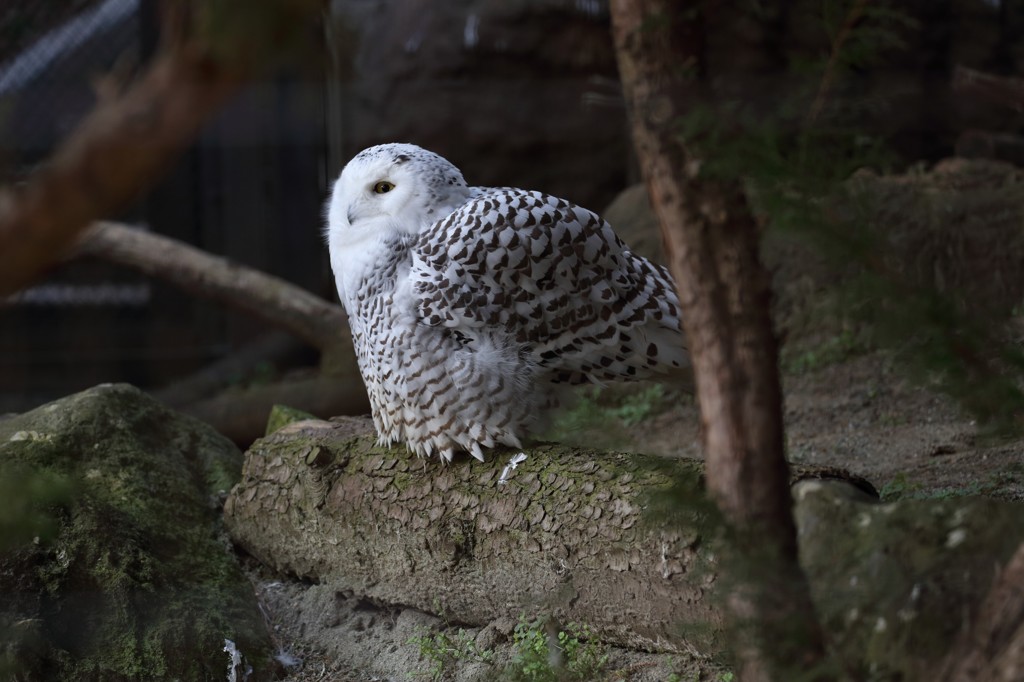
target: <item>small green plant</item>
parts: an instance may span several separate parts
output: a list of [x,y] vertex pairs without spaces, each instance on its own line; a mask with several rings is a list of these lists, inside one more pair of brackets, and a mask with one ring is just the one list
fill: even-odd
[[609,409],[610,414],[618,418],[627,426],[634,426],[646,420],[661,410],[666,400],[664,385],[655,384],[640,392],[627,397],[619,407]]
[[919,483],[911,482],[904,473],[900,472],[891,480],[885,483],[879,491],[879,495],[880,499],[886,502],[891,502],[906,497],[913,497],[920,493],[921,486]]
[[954,487],[948,486],[927,489],[919,482],[910,481],[905,474],[901,472],[879,489],[879,495],[883,502],[890,502],[903,499],[918,500],[941,500],[965,497],[992,495],[999,491],[1000,486],[1010,481],[999,475],[991,475],[984,480],[971,482],[961,486]]
[[462,661],[492,664],[493,650],[478,648],[472,634],[461,628],[455,631],[454,635],[445,630],[435,631],[423,627],[417,635],[409,639],[407,643],[417,645],[421,657],[429,662],[429,669],[416,674],[428,677],[432,680],[440,680],[451,667]]
[[[548,633],[549,624],[541,619],[530,621],[521,618],[513,633],[514,658],[509,671],[511,680],[515,682],[594,682],[607,665],[608,655],[606,649],[595,640],[588,626],[571,623],[555,632]],[[556,651],[551,650],[551,645],[557,647]]]
[[830,337],[814,347],[800,352],[790,352],[783,348],[781,362],[783,370],[792,374],[802,374],[815,371],[826,366],[837,364],[854,356],[867,352],[870,347],[849,330],[845,330],[839,334]]

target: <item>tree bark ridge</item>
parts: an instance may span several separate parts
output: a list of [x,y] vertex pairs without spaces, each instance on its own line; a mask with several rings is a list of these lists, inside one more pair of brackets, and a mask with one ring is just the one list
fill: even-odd
[[678,286],[684,327],[693,365],[703,429],[709,492],[732,526],[734,557],[725,573],[735,579],[731,602],[742,680],[785,679],[784,669],[814,669],[824,658],[823,638],[796,554],[796,534],[785,460],[777,345],[770,317],[771,294],[768,275],[758,259],[759,234],[739,181],[716,181],[701,177],[701,160],[692,141],[680,138],[682,117],[701,101],[703,91],[697,78],[702,62],[699,8],[680,8],[666,0],[612,0],[611,9],[614,39],[638,158],[660,224],[671,270]]

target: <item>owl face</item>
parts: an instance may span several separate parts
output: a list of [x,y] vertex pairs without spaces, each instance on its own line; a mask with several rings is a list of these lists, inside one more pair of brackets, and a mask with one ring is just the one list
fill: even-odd
[[331,244],[350,245],[369,239],[380,239],[406,234],[415,234],[444,216],[466,201],[470,192],[460,172],[450,163],[441,157],[414,145],[406,144],[388,144],[369,148],[359,153],[346,165],[334,187],[328,209],[328,239]]

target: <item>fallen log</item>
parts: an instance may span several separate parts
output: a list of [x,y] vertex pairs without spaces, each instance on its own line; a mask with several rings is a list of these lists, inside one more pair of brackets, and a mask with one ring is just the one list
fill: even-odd
[[952,87],[954,93],[977,99],[983,99],[1003,106],[1012,108],[1019,112],[1024,111],[1024,79],[997,75],[974,70],[958,64],[953,70]]
[[[301,579],[332,583],[379,604],[398,604],[445,616],[450,622],[481,624],[527,611],[548,613],[563,622],[584,622],[602,640],[637,649],[705,654],[720,647],[721,610],[712,595],[718,576],[711,540],[716,532],[715,513],[702,492],[703,463],[631,454],[597,452],[551,444],[529,448],[527,459],[512,470],[502,470],[515,451],[494,451],[487,463],[444,466],[436,459],[419,460],[404,451],[375,447],[372,426],[367,419],[339,418],[332,422],[308,421],[293,424],[255,443],[248,453],[241,483],[234,489],[225,506],[225,522],[236,544],[268,566]],[[678,498],[693,502],[670,516],[644,513],[670,485]],[[850,477],[831,469],[803,469],[801,477]],[[682,636],[680,625],[694,625]]]

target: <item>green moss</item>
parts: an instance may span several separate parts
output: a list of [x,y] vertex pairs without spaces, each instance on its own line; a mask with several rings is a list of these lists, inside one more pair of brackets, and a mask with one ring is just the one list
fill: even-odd
[[[19,587],[29,589],[37,599],[0,608],[3,618],[39,620],[42,646],[34,660],[18,655],[24,680],[223,679],[228,659],[222,650],[225,638],[234,640],[262,675],[268,675],[270,644],[247,581],[220,540],[217,496],[240,477],[241,454],[232,444],[201,423],[172,412],[136,390],[125,386],[101,386],[0,423],[0,468],[14,464],[32,471],[43,471],[70,482],[74,496],[51,513],[56,529],[50,544],[24,545],[16,552],[0,554],[0,592],[8,593],[11,567],[17,563]],[[6,640],[8,650],[24,651],[22,644]],[[20,433],[35,433],[38,437],[15,437]]]
[[844,497],[825,486],[806,494],[797,508],[801,535],[801,561],[810,578],[825,630],[843,635],[836,639],[837,653],[847,669],[855,672],[858,679],[924,679],[929,665],[946,653],[963,625],[959,617],[950,617],[972,604],[979,604],[993,578],[992,566],[1005,563],[1021,542],[1024,512],[1019,505],[983,498],[928,500],[907,499],[881,505],[855,497]]
[[265,435],[269,435],[289,424],[310,419],[316,419],[315,415],[299,409],[279,404],[275,404],[272,408],[266,425]]

